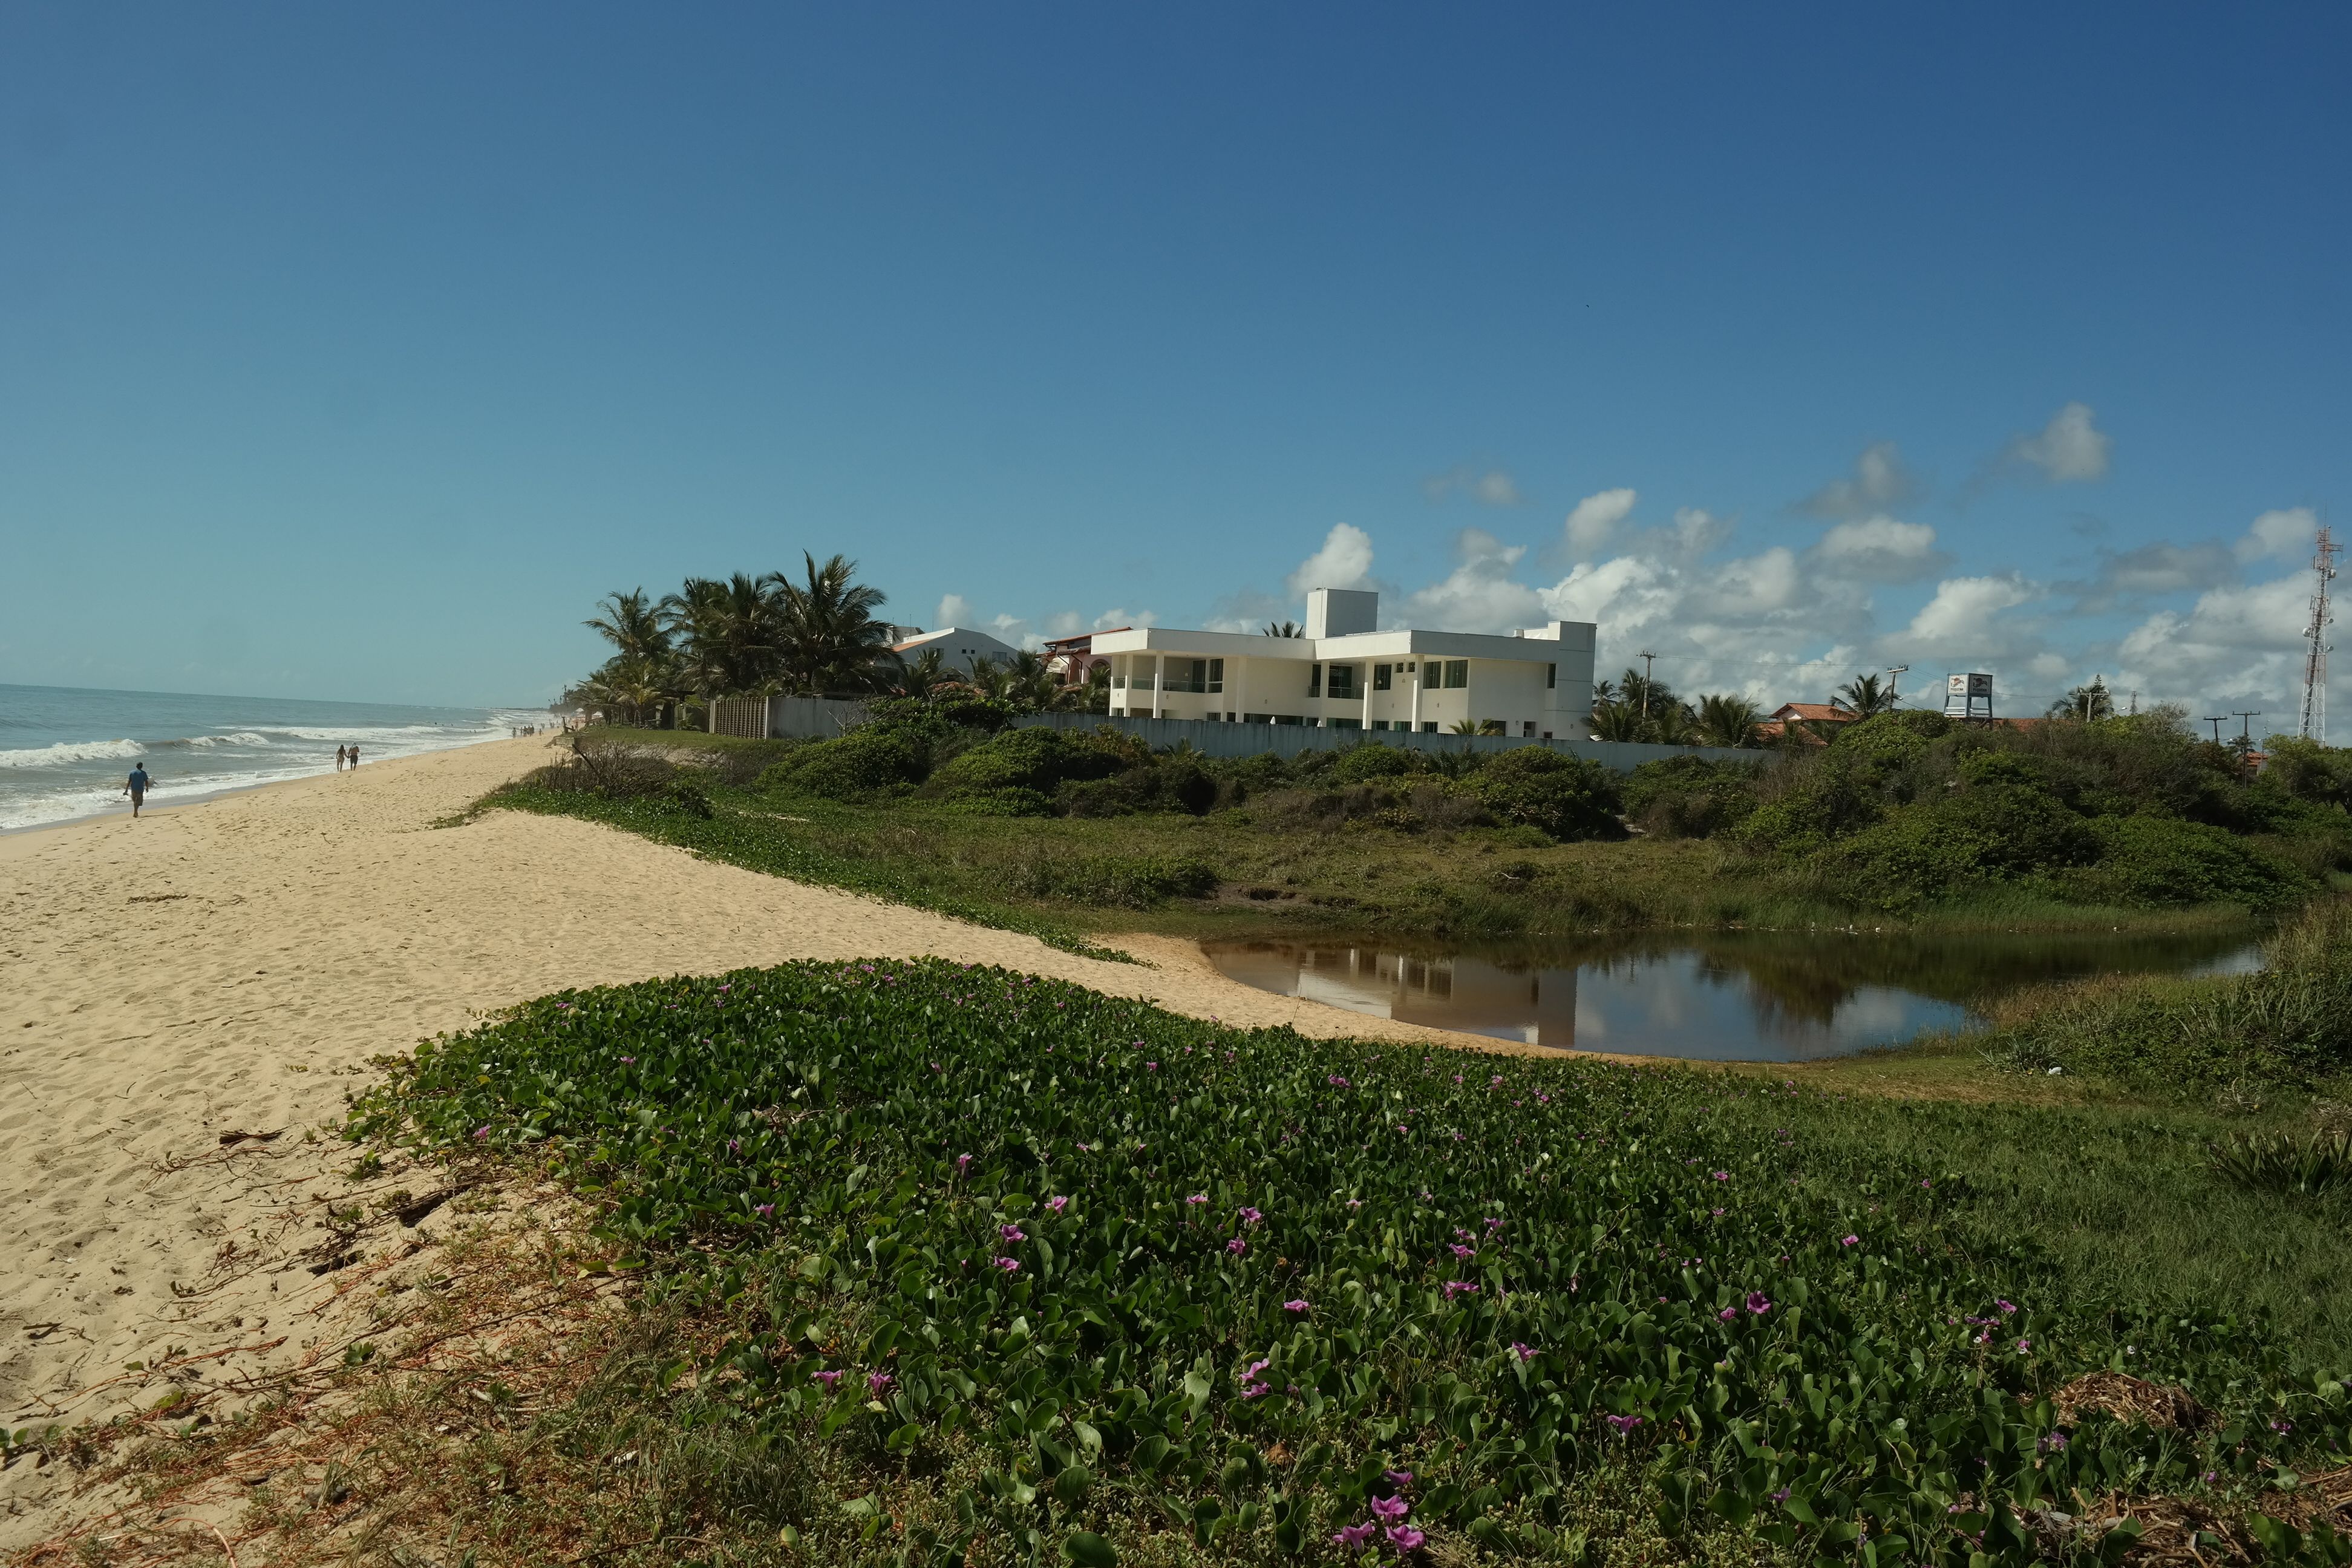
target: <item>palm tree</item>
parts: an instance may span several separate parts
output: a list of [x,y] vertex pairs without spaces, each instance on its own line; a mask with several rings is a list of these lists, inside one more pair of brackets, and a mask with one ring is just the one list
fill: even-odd
[[1295,638],[1304,637],[1304,628],[1286,619],[1278,623],[1269,622],[1262,630],[1262,635],[1272,637]]
[[614,592],[597,603],[602,614],[583,622],[614,646],[616,658],[651,664],[667,658],[671,651],[671,639],[659,608],[642,586],[628,592]]
[[2105,684],[2103,675],[2095,675],[2090,683],[2071,689],[2063,699],[2052,704],[2047,710],[2047,717],[2088,722],[2114,717],[2112,695]]
[[870,687],[877,659],[892,642],[889,626],[873,615],[887,601],[883,591],[855,581],[856,563],[836,552],[821,566],[804,551],[804,581],[796,583],[780,572],[763,580],[780,595],[783,630],[784,674],[796,689],[813,694],[850,693]]
[[1596,704],[1591,714],[1591,728],[1592,737],[1597,740],[1615,742],[1638,742],[1646,738],[1644,720],[1638,708],[1622,700]]
[[1465,719],[1454,721],[1449,728],[1449,732],[1459,735],[1475,735],[1480,732],[1478,723],[1475,721]]
[[1704,695],[1700,698],[1696,719],[1696,732],[1708,744],[1724,747],[1747,748],[1758,745],[1758,725],[1761,717],[1754,703],[1738,695]]
[[737,573],[726,580],[688,578],[679,593],[667,596],[660,605],[667,625],[678,644],[683,675],[688,689],[703,697],[752,693],[772,685],[783,671],[785,628],[782,602],[769,580]]
[[1895,693],[1882,685],[1877,673],[1863,673],[1839,689],[1832,698],[1833,702],[1847,708],[1859,719],[1867,719],[1880,712],[1892,711],[1895,706]]
[[945,666],[942,651],[937,647],[925,648],[912,661],[895,652],[887,655],[879,668],[880,687],[886,694],[925,700],[949,688],[963,685],[962,674]]

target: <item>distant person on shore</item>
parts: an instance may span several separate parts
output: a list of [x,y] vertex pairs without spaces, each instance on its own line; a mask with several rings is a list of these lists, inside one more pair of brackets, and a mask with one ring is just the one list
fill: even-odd
[[144,795],[150,786],[151,779],[144,768],[143,762],[134,762],[133,768],[129,774],[122,793],[129,795],[132,803],[134,820],[140,816]]
[[355,743],[348,747],[349,766],[354,770],[359,765],[360,758],[360,747]]
[[344,770],[347,760],[347,748],[339,744],[336,755],[336,768],[339,773]]

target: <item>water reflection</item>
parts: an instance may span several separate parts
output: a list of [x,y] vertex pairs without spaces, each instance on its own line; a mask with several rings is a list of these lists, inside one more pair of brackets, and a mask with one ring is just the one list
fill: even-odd
[[1366,1014],[1549,1047],[1705,1059],[1801,1061],[1896,1044],[1927,1029],[1967,1028],[1988,1000],[2025,984],[2111,972],[2219,973],[2256,967],[2260,952],[2249,931],[2173,937],[1986,936],[1909,937],[1731,935],[1675,942],[1649,939],[1599,939],[1571,947],[1418,952],[1372,942],[1204,943],[1204,952],[1226,976],[1256,987]]

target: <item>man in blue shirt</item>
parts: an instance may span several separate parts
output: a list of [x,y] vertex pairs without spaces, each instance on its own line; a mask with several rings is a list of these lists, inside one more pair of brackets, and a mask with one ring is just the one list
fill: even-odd
[[129,775],[123,792],[131,798],[134,819],[139,816],[144,795],[150,786],[150,776],[143,768],[143,762],[137,762]]

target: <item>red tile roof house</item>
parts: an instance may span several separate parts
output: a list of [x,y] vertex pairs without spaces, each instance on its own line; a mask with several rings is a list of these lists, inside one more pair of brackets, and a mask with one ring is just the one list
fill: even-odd
[[1855,721],[1857,714],[1842,705],[1791,702],[1781,705],[1757,726],[1761,743],[1769,746],[1780,742],[1794,727],[1801,743],[1826,744],[1823,729]]

